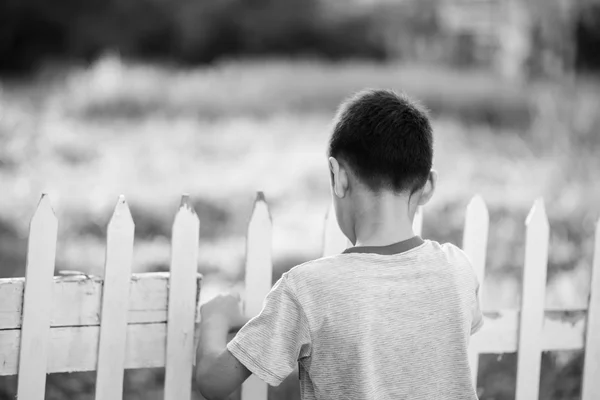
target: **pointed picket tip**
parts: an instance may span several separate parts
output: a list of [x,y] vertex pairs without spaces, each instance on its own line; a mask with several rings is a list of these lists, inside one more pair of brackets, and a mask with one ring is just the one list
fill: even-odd
[[55,215],[51,202],[49,195],[46,193],[42,193],[41,197],[36,208],[33,218],[34,219],[39,215],[49,215],[49,214],[55,217]]
[[180,206],[173,223],[171,237],[171,251],[170,272],[168,294],[168,302],[165,367],[164,399],[189,399],[191,391],[194,336],[194,323],[196,306],[197,284],[196,277],[198,265],[198,256],[200,225],[200,221],[191,202],[188,194],[184,193],[181,198]]
[[186,193],[182,194],[179,208],[175,216],[174,223],[175,225],[180,218],[180,217],[185,216],[185,218],[192,217],[193,220],[200,220],[197,214],[190,198],[189,194]]
[[549,225],[544,202],[543,198],[539,197],[534,203],[526,219],[525,224],[528,227],[533,226],[534,224],[546,227],[550,226]]
[[17,392],[18,399],[43,399],[46,379],[46,367],[49,351],[50,315],[52,311],[52,302],[48,300],[52,297],[56,252],[57,228],[58,222],[50,203],[49,197],[45,192],[41,198],[30,224],[25,274],[26,284],[23,295],[22,322],[22,328],[18,348],[19,354]]
[[120,223],[125,223],[129,224],[133,226],[134,222],[129,208],[128,204],[124,195],[120,195],[118,199],[112,215],[111,219],[109,223],[109,228],[117,221]]
[[467,206],[467,213],[479,213],[488,217],[489,217],[489,214],[487,206],[482,196],[478,194],[476,194],[470,201]]
[[261,208],[265,210],[269,220],[272,222],[272,218],[267,200],[263,191],[257,191],[257,192],[252,211],[250,220],[252,221],[261,212]]
[[187,193],[183,193],[181,197],[180,206],[180,210],[185,209],[194,214],[196,214],[194,207],[190,198],[190,195]]
[[190,223],[195,226],[198,225],[199,230],[200,221],[198,216],[196,213],[190,198],[189,194],[184,193],[181,198],[180,206],[177,212],[176,212],[172,227],[173,234],[178,229],[187,229],[183,227]]
[[57,229],[58,221],[51,204],[49,196],[45,193],[43,193],[38,204],[31,220],[30,221],[30,231],[33,231],[35,226],[35,229],[43,229],[43,231],[51,230],[47,232],[54,231],[53,235],[55,235]]

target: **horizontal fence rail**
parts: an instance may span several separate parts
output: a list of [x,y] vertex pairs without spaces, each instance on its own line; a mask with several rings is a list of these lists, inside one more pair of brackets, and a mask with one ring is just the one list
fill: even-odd
[[[188,198],[185,194],[173,223],[170,272],[131,274],[135,226],[125,198],[119,197],[107,230],[106,257],[104,275],[100,277],[65,270],[53,277],[56,248],[57,221],[47,196],[43,195],[31,221],[28,247],[26,276],[22,278],[0,279],[0,375],[18,375],[18,399],[31,400],[44,399],[46,373],[82,371],[97,371],[96,399],[122,399],[124,368],[165,367],[165,399],[190,399],[194,360],[195,324],[202,277],[197,271],[200,222]],[[521,309],[484,311],[485,325],[471,340],[469,351],[473,382],[477,384],[479,354],[517,353],[516,400],[536,399],[539,394],[541,352],[556,350],[585,350],[582,390],[582,400],[600,400],[600,239],[600,226],[597,226],[589,303],[586,309],[544,309],[550,227],[542,199],[537,199],[526,220],[526,236]],[[257,315],[273,283],[272,238],[272,219],[264,195],[259,191],[248,226],[246,249],[244,311],[249,317]],[[479,281],[479,298],[485,289],[485,267],[488,247],[489,215],[485,201],[476,195],[467,205],[462,247],[470,259]],[[331,207],[324,220],[322,256],[337,255],[351,245],[338,226],[334,211]],[[243,386],[240,392],[243,400],[267,400],[268,386],[253,376]],[[424,211],[418,208],[413,223],[414,233],[422,235]]]

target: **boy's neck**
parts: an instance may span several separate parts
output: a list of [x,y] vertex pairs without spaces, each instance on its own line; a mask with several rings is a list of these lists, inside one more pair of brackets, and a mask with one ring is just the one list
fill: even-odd
[[355,246],[385,246],[403,241],[411,238],[415,236],[413,229],[413,221],[409,214],[409,206],[407,197],[395,195],[391,193],[384,193],[380,194],[376,197],[370,193],[359,197],[356,203],[356,207],[354,231],[356,236],[356,241]]

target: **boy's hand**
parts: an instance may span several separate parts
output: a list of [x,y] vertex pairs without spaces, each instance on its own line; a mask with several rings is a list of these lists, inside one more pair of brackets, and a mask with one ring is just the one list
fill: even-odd
[[201,322],[216,321],[225,325],[228,331],[234,331],[238,330],[249,321],[249,318],[243,315],[239,295],[230,295],[219,295],[214,298],[202,306],[200,310],[201,318]]

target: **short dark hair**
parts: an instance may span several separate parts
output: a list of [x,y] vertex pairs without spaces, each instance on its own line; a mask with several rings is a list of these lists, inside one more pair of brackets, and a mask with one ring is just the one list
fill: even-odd
[[398,193],[408,191],[412,194],[425,185],[432,167],[433,151],[433,136],[432,129],[426,110],[405,95],[388,90],[366,90],[358,93],[343,102],[337,113],[332,135],[329,142],[328,155],[346,163],[362,183],[376,193],[385,188]]

